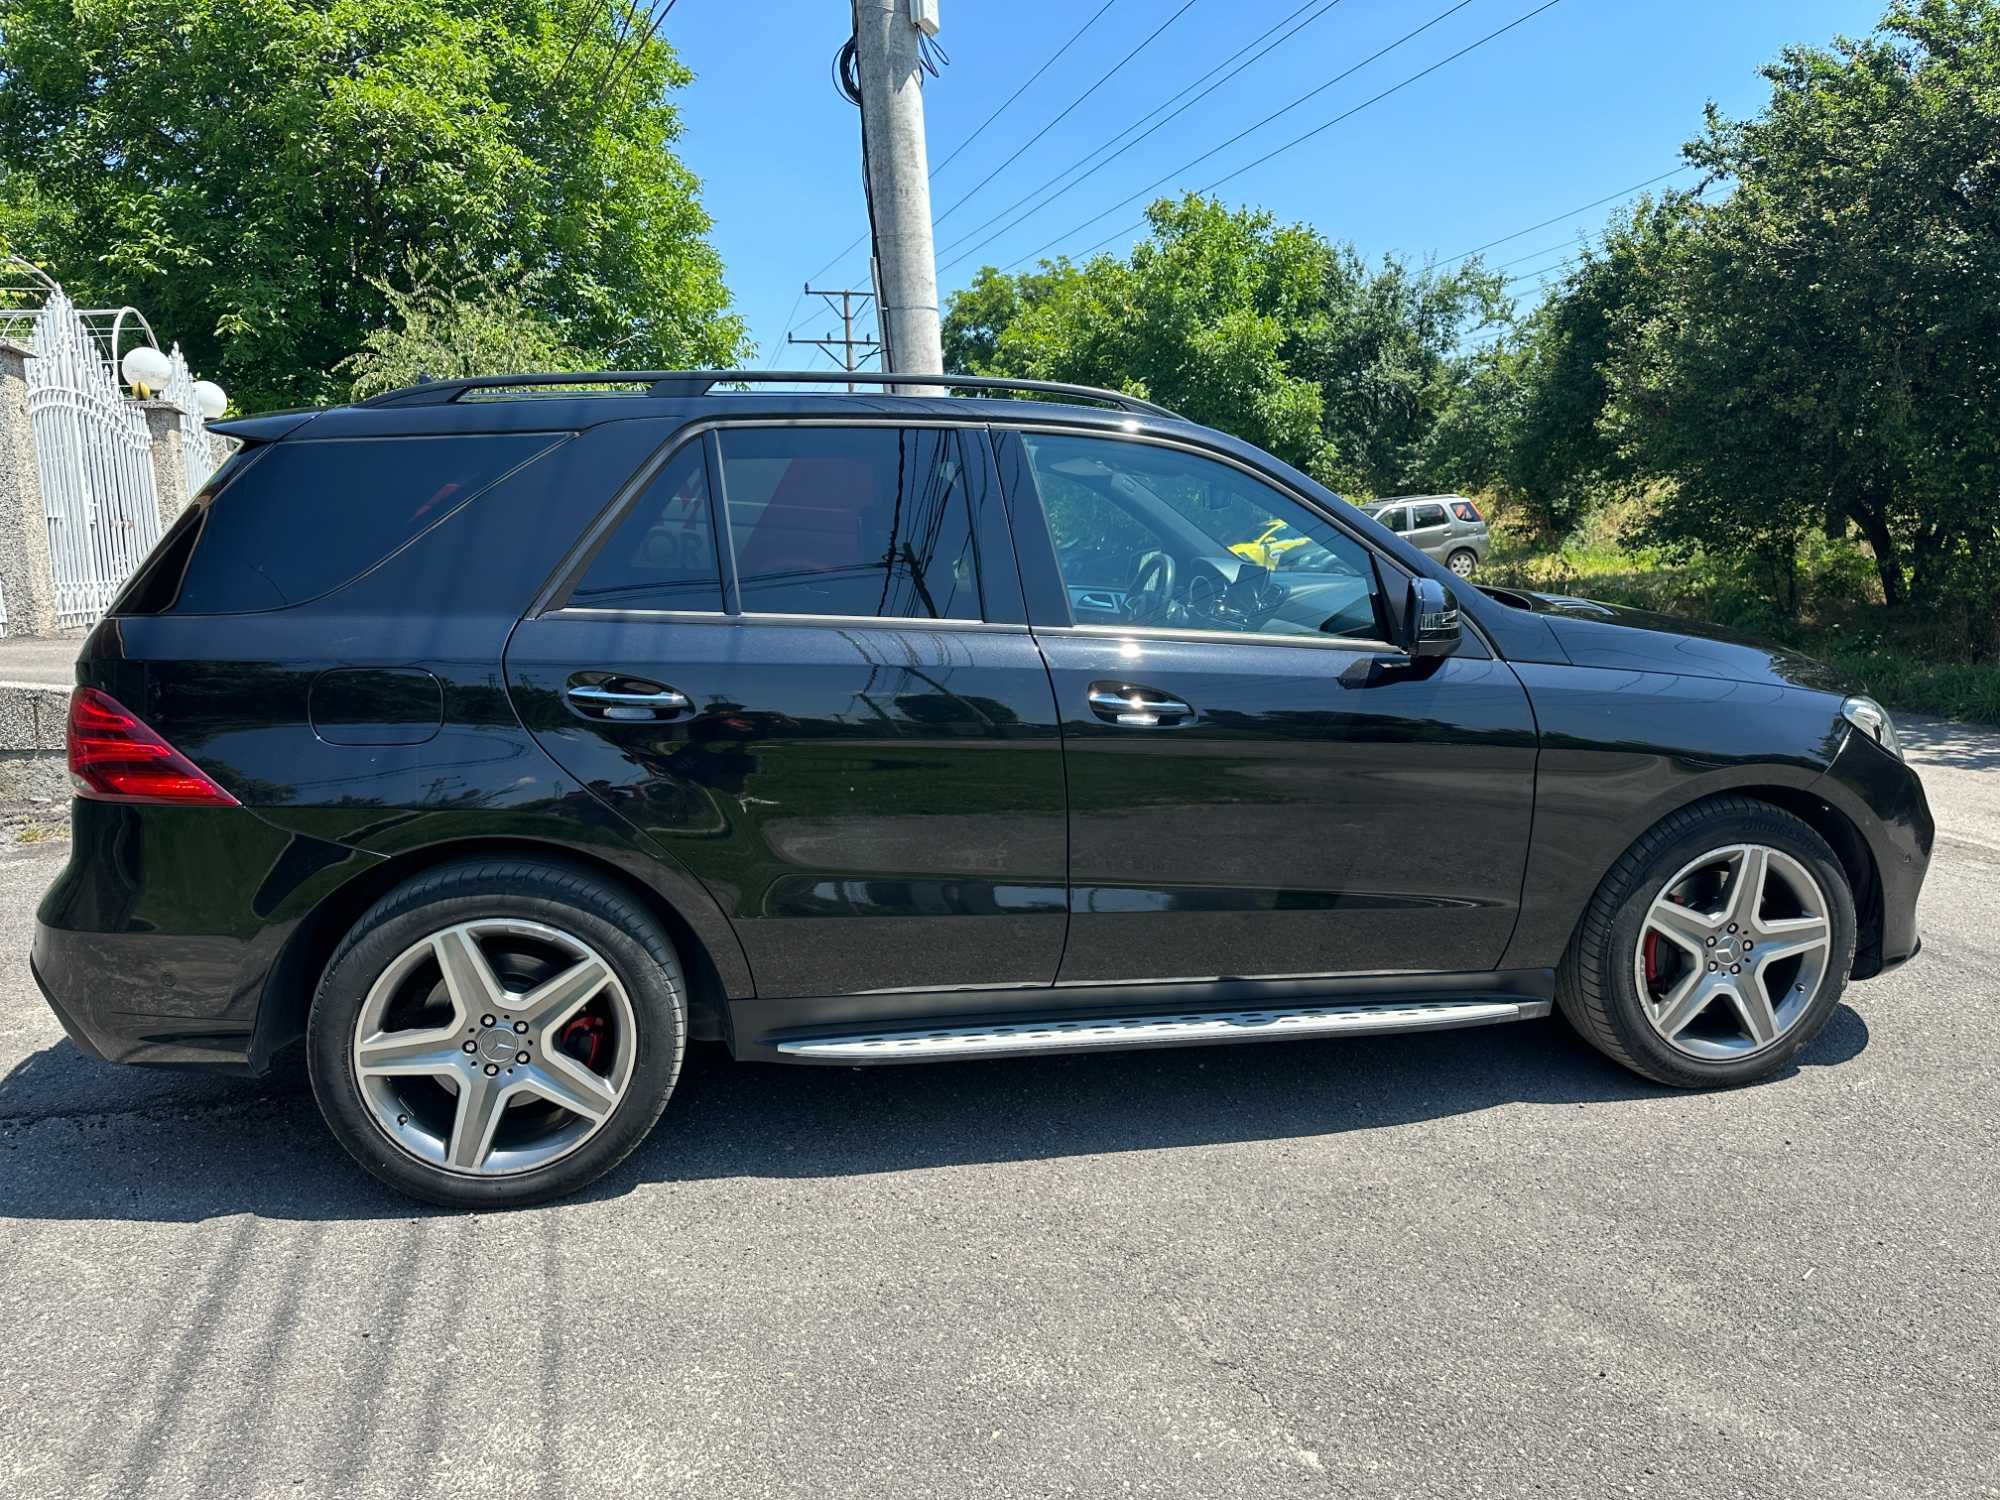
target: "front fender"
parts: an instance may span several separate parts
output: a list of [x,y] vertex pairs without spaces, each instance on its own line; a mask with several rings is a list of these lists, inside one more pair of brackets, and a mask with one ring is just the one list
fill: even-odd
[[1848,731],[1837,700],[1816,692],[1770,684],[1745,684],[1705,677],[1532,663],[1513,663],[1534,705],[1540,736],[1533,831],[1524,876],[1520,918],[1501,967],[1549,967],[1558,963],[1584,909],[1608,869],[1643,833],[1671,812],[1713,795],[1761,788],[1814,789],[1832,764]]

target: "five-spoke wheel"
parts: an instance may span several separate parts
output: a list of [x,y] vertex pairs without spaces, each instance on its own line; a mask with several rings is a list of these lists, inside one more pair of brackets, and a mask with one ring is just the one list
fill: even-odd
[[635,1147],[660,1114],[677,1075],[686,1026],[678,956],[654,917],[624,889],[564,864],[505,858],[440,866],[395,889],[364,914],[329,963],[308,1025],[308,1056],[315,1093],[337,1137],[370,1171],[409,1193],[457,1206],[500,1206],[538,1201],[572,1191],[610,1168]]
[[615,1111],[630,1077],[635,1026],[630,1002],[607,962],[579,937],[543,923],[500,918],[459,923],[413,943],[386,968],[367,996],[355,1026],[353,1065],[376,1123],[393,1142],[425,1162],[457,1172],[499,1175],[544,1165],[579,1148]]
[[1838,1003],[1856,950],[1857,926],[1850,874],[1815,828],[1784,808],[1743,796],[1721,796],[1672,813],[1640,837],[1601,882],[1578,926],[1558,973],[1557,998],[1563,1013],[1585,1038],[1622,1064],[1661,1082],[1688,1088],[1740,1084],[1770,1075],[1810,1041]]
[[1770,1047],[1801,1020],[1825,973],[1833,936],[1825,894],[1801,861],[1783,851],[1757,844],[1742,844],[1707,851],[1674,874],[1649,908],[1634,955],[1635,980],[1646,1003],[1646,1017],[1669,1045],[1696,1058],[1732,1059]]

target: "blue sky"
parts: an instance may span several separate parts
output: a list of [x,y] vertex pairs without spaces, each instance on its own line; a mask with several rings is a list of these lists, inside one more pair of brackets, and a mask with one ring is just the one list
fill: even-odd
[[[1754,112],[1766,93],[1755,69],[1787,43],[1867,32],[1881,15],[1883,0],[1560,0],[1548,10],[1217,189],[1230,203],[1255,205],[1355,244],[1366,254],[1450,257],[1550,218],[1557,223],[1489,251],[1532,296],[1539,267],[1563,260],[1566,241],[1601,224],[1607,209],[1572,209],[1674,168],[1709,99],[1735,114]],[[1125,129],[1298,9],[1300,0],[1195,0],[1149,45],[988,183],[980,182],[1175,12],[1184,0],[1119,0],[932,181],[944,295],[987,263],[1004,265],[1034,251],[1079,253],[1138,220],[1144,199],[1083,223],[1163,176],[1155,195],[1204,186],[1531,11],[1541,0],[1470,0],[1425,31],[1199,165],[1182,165],[1450,8],[1455,0],[1340,0],[1298,12],[1309,24],[1037,214],[1010,229],[1011,215],[954,249],[945,247]],[[768,364],[790,321],[801,335],[825,334],[836,320],[799,299],[800,284],[866,286],[865,249],[821,269],[864,230],[856,111],[834,92],[829,64],[847,28],[847,0],[681,0],[664,30],[697,77],[680,95],[683,159],[698,173],[731,290]],[[938,164],[1093,15],[1104,0],[943,0],[941,43],[953,61],[925,90],[931,163]],[[781,367],[805,366],[812,349],[778,354]]]

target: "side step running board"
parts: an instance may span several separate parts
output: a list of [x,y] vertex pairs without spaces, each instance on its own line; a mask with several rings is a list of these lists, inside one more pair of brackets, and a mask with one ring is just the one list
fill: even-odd
[[853,1064],[892,1064],[1143,1047],[1162,1047],[1449,1029],[1547,1017],[1553,1005],[1547,1000],[1496,999],[1405,1003],[1325,1005],[1215,1011],[1174,1015],[1155,1015],[896,1030],[787,1040],[777,1044],[777,1052],[795,1061]]

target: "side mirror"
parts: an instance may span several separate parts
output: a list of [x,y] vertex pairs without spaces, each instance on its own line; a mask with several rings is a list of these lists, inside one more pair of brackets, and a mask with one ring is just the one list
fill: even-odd
[[1461,636],[1460,615],[1456,599],[1449,588],[1434,579],[1419,576],[1411,580],[1404,608],[1400,640],[1396,643],[1413,659],[1448,656],[1456,650]]

